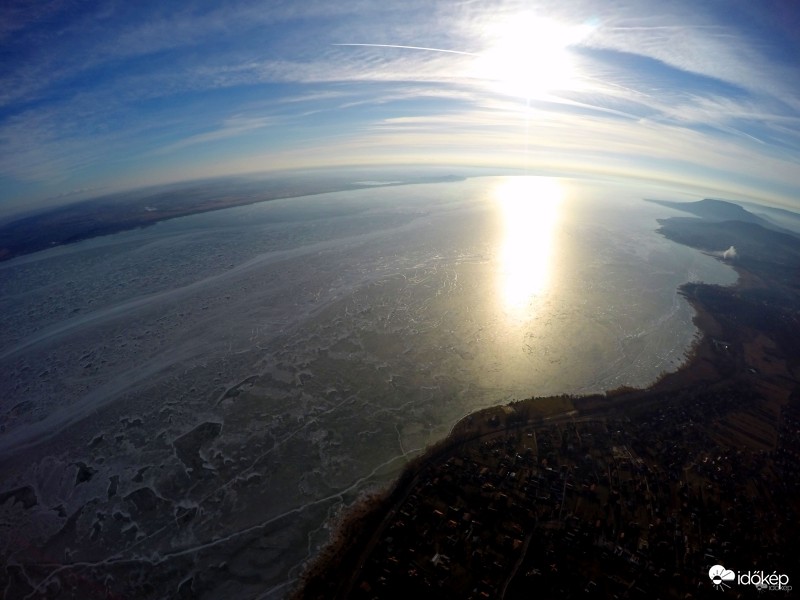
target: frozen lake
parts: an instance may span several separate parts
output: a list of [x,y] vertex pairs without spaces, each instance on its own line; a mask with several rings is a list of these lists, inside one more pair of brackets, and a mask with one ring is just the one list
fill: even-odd
[[459,417],[481,407],[531,395],[596,392],[624,385],[644,386],[681,363],[695,335],[690,306],[677,294],[677,286],[691,280],[729,284],[736,273],[714,259],[658,236],[656,219],[679,213],[641,201],[643,197],[695,200],[678,192],[573,180],[517,177],[468,179],[462,182],[383,187],[274,201],[163,222],[155,226],[57,248],[0,264],[0,478],[3,492],[25,489],[0,505],[1,522],[13,525],[0,550],[4,563],[20,565],[18,589],[78,586],[91,598],[107,588],[125,596],[160,598],[182,591],[201,598],[281,597],[326,535],[326,520],[362,491],[389,481],[412,454],[444,436]]

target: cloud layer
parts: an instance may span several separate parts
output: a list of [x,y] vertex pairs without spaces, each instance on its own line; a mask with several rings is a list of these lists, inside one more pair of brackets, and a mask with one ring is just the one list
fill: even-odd
[[368,163],[431,162],[527,168],[571,168],[674,179],[788,205],[800,198],[796,173],[800,153],[800,77],[797,9],[789,2],[767,5],[745,2],[676,3],[512,2],[403,2],[396,6],[365,0],[358,2],[234,2],[217,9],[142,2],[84,6],[66,2],[5,2],[0,10],[0,40],[4,57],[0,71],[0,212],[10,212],[73,189],[114,189],[185,178],[196,173],[221,174],[274,168]]

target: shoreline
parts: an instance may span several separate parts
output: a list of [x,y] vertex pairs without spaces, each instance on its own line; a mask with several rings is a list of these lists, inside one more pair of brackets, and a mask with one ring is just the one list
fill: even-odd
[[[289,598],[297,600],[313,596],[316,580],[327,573],[351,570],[355,563],[362,562],[374,545],[391,517],[411,492],[416,481],[425,466],[450,453],[462,445],[485,436],[496,435],[497,429],[475,428],[475,422],[490,422],[504,418],[508,407],[526,407],[542,413],[524,422],[530,424],[589,417],[610,416],[630,404],[648,400],[647,396],[655,393],[669,391],[706,378],[698,377],[699,363],[708,358],[710,323],[719,326],[707,310],[687,297],[695,312],[693,320],[700,334],[686,353],[686,361],[675,371],[662,375],[646,388],[623,387],[600,394],[535,397],[480,409],[461,418],[452,427],[446,437],[435,443],[409,462],[395,481],[382,491],[369,493],[345,509],[331,526],[331,540],[307,566]],[[353,575],[343,598],[347,597],[355,584]],[[741,279],[725,288],[735,289],[740,285]],[[521,422],[505,426],[506,430],[519,427]],[[336,597],[342,592],[341,587],[337,592]],[[358,550],[358,557],[352,555]]]
[[165,221],[227,209],[247,206],[277,200],[283,200],[341,192],[429,183],[439,183],[462,180],[459,176],[433,176],[401,181],[384,182],[327,180],[288,184],[285,176],[270,182],[276,189],[253,189],[253,182],[246,180],[231,184],[231,190],[218,191],[215,186],[227,179],[221,179],[207,189],[196,182],[189,182],[184,185],[174,184],[153,189],[147,188],[87,199],[31,214],[24,214],[0,224],[0,236],[5,238],[0,248],[0,263],[38,252],[87,240],[152,226]]
[[[729,286],[689,282],[680,285],[679,292],[691,305],[695,313],[692,320],[700,335],[685,354],[686,359],[677,370],[664,374],[646,388],[620,388],[593,395],[536,397],[482,409],[464,417],[454,424],[448,435],[409,463],[395,482],[381,494],[375,494],[348,507],[334,526],[330,542],[307,565],[289,598],[322,597],[348,598],[354,592],[365,563],[395,514],[414,489],[421,475],[447,457],[454,457],[478,440],[527,429],[534,431],[554,425],[593,420],[614,420],[646,419],[658,412],[680,404],[676,397],[702,400],[712,392],[725,394],[725,390],[743,388],[761,395],[764,404],[756,408],[770,415],[777,411],[778,419],[773,423],[760,422],[750,427],[739,422],[724,429],[717,423],[706,427],[703,435],[730,448],[742,443],[756,449],[778,438],[781,411],[789,402],[793,386],[785,379],[763,376],[751,354],[764,346],[765,331],[741,326],[726,304],[754,294],[783,289],[764,273],[754,273],[740,264],[732,264],[739,278]],[[741,407],[723,408],[722,421],[736,421]],[[346,573],[347,577],[336,585],[330,579]],[[673,239],[662,229],[659,233]]]

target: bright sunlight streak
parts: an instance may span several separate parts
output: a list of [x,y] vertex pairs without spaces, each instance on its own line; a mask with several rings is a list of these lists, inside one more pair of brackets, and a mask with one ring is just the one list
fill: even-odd
[[540,177],[512,177],[503,182],[495,191],[495,197],[502,211],[504,227],[499,270],[502,301],[507,310],[516,312],[526,309],[534,297],[544,291],[550,279],[555,232],[564,193],[560,182],[555,179]]
[[487,35],[493,41],[488,50],[481,53],[476,65],[478,77],[496,82],[494,87],[497,92],[530,99],[542,96],[559,89],[568,89],[574,86],[577,73],[569,47],[584,40],[594,28],[589,25],[567,26],[552,20],[536,17],[530,14],[521,14],[510,21],[488,27]]

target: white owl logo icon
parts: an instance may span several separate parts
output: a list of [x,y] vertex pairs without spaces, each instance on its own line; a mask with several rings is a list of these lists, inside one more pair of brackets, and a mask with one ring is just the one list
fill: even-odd
[[715,588],[722,591],[725,588],[730,588],[730,585],[726,583],[735,579],[734,571],[726,569],[721,565],[714,565],[709,570],[708,574]]

